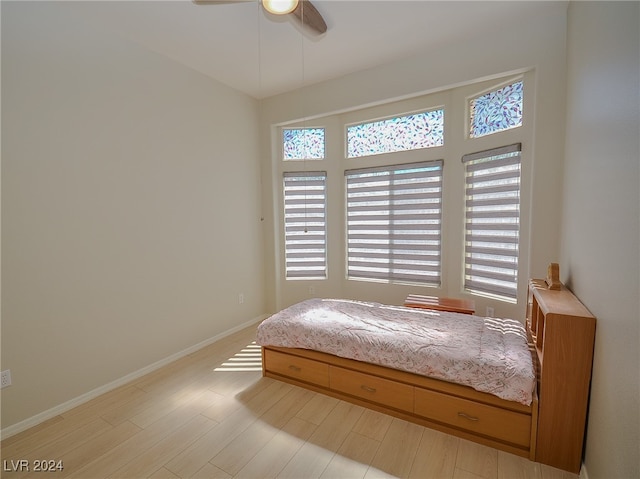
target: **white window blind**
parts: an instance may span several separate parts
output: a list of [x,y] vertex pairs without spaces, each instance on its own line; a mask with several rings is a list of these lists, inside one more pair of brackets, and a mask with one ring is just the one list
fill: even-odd
[[347,273],[350,278],[419,283],[438,286],[441,281],[441,226],[442,204],[442,177],[443,161],[438,161],[353,170],[346,171],[347,209]]
[[298,172],[292,173],[286,172],[284,176],[284,217],[285,239],[285,267],[287,279],[323,279],[327,277],[326,244],[326,172]]
[[466,214],[465,253],[465,273],[464,288],[470,292],[495,296],[505,300],[515,302],[517,294],[519,237],[520,215],[520,196],[521,144],[515,144],[504,147],[467,155],[462,158],[466,171]]

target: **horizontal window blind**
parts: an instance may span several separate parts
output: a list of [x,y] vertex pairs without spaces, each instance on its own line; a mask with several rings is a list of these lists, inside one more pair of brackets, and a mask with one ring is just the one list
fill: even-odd
[[443,161],[438,161],[353,170],[346,171],[347,217],[347,274],[349,278],[381,280],[439,285],[441,281],[441,248],[442,180]]
[[515,302],[517,295],[520,207],[521,144],[515,144],[508,146],[463,156],[462,160],[465,164],[466,176],[465,265],[464,288],[471,292],[490,295]]
[[292,173],[286,172],[284,176],[284,217],[285,239],[285,267],[287,279],[323,279],[327,277],[326,230],[326,172],[310,172]]

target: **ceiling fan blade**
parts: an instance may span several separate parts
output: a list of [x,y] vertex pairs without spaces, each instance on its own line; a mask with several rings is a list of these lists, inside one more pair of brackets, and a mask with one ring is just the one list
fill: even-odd
[[327,29],[327,25],[322,16],[309,0],[301,0],[296,8],[292,13],[294,15],[301,21],[303,25],[306,25],[321,34],[325,33]]
[[[327,26],[322,16],[313,4],[308,0],[300,0],[296,8],[291,13],[296,16],[301,23],[321,34],[325,33],[327,30]],[[192,2],[198,5],[217,4],[243,3],[246,2],[254,2],[257,0],[192,0]]]

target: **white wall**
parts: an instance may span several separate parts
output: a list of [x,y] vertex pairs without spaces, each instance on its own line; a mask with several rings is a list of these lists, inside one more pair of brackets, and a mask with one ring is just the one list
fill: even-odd
[[[257,103],[248,97],[114,35],[90,29],[69,19],[60,5],[49,2],[2,2],[2,369],[11,369],[13,385],[2,391],[2,428],[7,428],[260,316],[264,312]],[[244,293],[245,303],[239,306],[238,293]]]
[[[528,18],[526,22],[483,34],[482,38],[471,38],[386,65],[268,99],[262,106],[263,141],[272,148],[264,153],[263,179],[265,185],[271,185],[272,189],[265,188],[264,204],[271,208],[265,213],[267,230],[265,249],[269,287],[267,294],[269,312],[300,299],[303,288],[292,295],[287,293],[278,274],[279,257],[272,252],[279,250],[278,202],[272,191],[279,191],[281,178],[274,164],[279,161],[273,126],[308,117],[311,121],[326,114],[350,112],[372,105],[385,105],[401,99],[406,106],[424,94],[517,72],[531,71],[536,94],[526,106],[534,123],[526,126],[533,132],[534,140],[526,153],[532,175],[529,192],[532,199],[530,223],[523,228],[533,233],[521,240],[532,245],[522,270],[523,292],[529,276],[544,277],[548,263],[559,260],[559,238],[562,165],[564,142],[564,109],[566,5],[557,3],[554,15],[538,18]],[[496,303],[496,314],[524,319],[524,303],[513,306]],[[329,234],[329,247],[335,250],[343,241],[340,224],[334,223]],[[361,284],[360,292],[352,290],[357,299],[367,299],[380,293],[372,283]],[[452,281],[452,288],[441,291],[447,295],[460,296],[459,281]],[[344,287],[339,292],[331,282],[324,291],[317,285],[320,294],[344,294]],[[477,297],[476,305],[478,312],[484,312],[487,301]],[[402,292],[395,291],[394,303],[401,300]],[[344,276],[344,272],[333,269],[332,275]],[[456,272],[449,271],[451,278]]]
[[596,337],[585,463],[590,479],[640,477],[640,379],[639,375],[640,323],[640,149],[639,142],[640,120],[640,10],[638,2],[571,2],[568,18],[568,61],[566,153],[564,183],[561,277],[597,318]]

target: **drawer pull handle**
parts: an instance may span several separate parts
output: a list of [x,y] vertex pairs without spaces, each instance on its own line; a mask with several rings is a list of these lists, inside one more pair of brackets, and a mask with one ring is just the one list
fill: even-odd
[[294,365],[289,365],[289,369],[296,372],[300,372],[301,370],[301,368]]
[[479,418],[471,416],[468,415],[462,412],[458,412],[458,416],[474,422],[479,421]]
[[365,385],[361,385],[361,389],[363,389],[363,390],[371,393],[375,393],[377,391],[376,389]]

